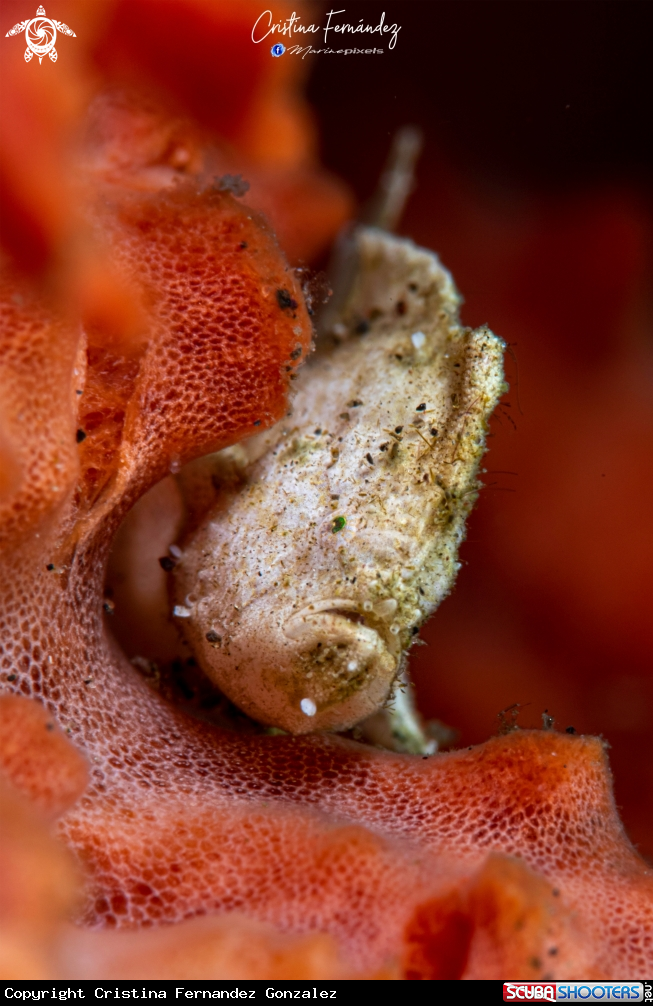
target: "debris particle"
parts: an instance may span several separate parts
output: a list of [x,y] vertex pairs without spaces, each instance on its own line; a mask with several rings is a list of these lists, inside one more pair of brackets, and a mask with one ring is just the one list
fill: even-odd
[[280,308],[283,309],[289,309],[294,310],[298,307],[298,303],[291,295],[287,289],[278,289],[276,292],[276,298]]
[[213,188],[217,191],[228,192],[237,197],[241,197],[249,191],[251,185],[240,174],[236,175],[227,174],[214,177]]
[[311,717],[316,715],[317,709],[315,702],[309,698],[303,698],[300,703],[300,707],[302,711],[305,715]]
[[86,432],[82,428],[76,430],[76,442],[79,443],[83,442],[87,436]]

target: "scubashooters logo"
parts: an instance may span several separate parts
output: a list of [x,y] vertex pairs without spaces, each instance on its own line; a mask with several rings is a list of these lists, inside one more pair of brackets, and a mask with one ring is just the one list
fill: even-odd
[[644,997],[644,984],[640,982],[503,982],[503,1000],[513,1002],[531,1000],[558,1002],[563,1001],[576,1003],[584,1001],[596,1003],[606,1001],[642,1001]]
[[[251,34],[252,42],[258,44],[268,39],[275,43],[275,36],[283,36],[288,40],[288,49],[279,43],[272,46],[272,54],[278,56],[286,52],[304,56],[308,54],[360,54],[383,53],[384,48],[369,48],[372,43],[385,41],[389,50],[395,49],[401,26],[396,23],[386,24],[384,11],[377,23],[369,23],[363,18],[359,18],[357,24],[339,18],[339,15],[346,15],[346,9],[327,11],[324,24],[303,24],[301,17],[293,11],[291,16],[282,21],[275,21],[272,11],[268,9],[262,12],[254,23]],[[311,40],[324,42],[324,48],[314,48],[312,44],[305,45],[289,45],[293,37],[298,35],[303,36],[303,42]],[[368,48],[334,48],[344,42],[355,42]]]
[[33,19],[24,21],[15,25],[7,32],[5,37],[19,35],[24,29],[27,46],[24,55],[25,62],[29,62],[36,54],[39,58],[39,63],[42,63],[43,56],[47,54],[52,62],[56,62],[58,55],[55,45],[57,31],[68,36],[76,37],[75,33],[66,24],[47,18],[44,6],[39,6]]

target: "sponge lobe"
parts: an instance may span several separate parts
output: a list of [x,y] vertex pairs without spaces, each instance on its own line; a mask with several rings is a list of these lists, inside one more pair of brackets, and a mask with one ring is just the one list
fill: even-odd
[[[311,325],[294,276],[282,258],[275,240],[258,217],[226,193],[200,192],[191,184],[153,195],[108,188],[97,211],[99,224],[109,243],[112,262],[127,283],[136,288],[149,329],[145,338],[136,331],[129,340],[117,338],[97,324],[89,331],[88,374],[79,420],[87,436],[80,446],[87,503],[92,503],[117,469],[119,461],[133,470],[138,453],[138,468],[160,477],[169,466],[174,470],[195,454],[216,450],[276,421],[283,414],[288,381],[310,346]],[[280,307],[279,291],[287,291],[292,308]]]

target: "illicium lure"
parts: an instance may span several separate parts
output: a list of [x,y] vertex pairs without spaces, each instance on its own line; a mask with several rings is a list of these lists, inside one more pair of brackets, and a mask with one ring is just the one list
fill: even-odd
[[230,489],[186,546],[175,571],[178,601],[186,616],[180,624],[204,670],[234,703],[256,720],[295,733],[352,727],[384,706],[405,667],[406,652],[420,627],[451,589],[458,568],[457,551],[478,490],[477,469],[485,447],[486,422],[505,388],[502,365],[503,342],[486,329],[461,328],[458,317],[459,299],[450,276],[435,255],[377,229],[359,229],[355,237],[356,275],[325,348],[301,371],[290,417],[248,444],[240,488]]

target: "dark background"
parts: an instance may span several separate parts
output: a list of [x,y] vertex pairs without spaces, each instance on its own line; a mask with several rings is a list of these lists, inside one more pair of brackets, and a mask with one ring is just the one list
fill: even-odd
[[422,634],[429,646],[413,650],[412,667],[423,712],[459,729],[459,745],[483,741],[498,729],[500,710],[520,702],[519,724],[539,726],[544,708],[556,718],[556,727],[601,734],[609,742],[618,803],[629,834],[645,855],[653,856],[653,622],[651,576],[653,565],[653,313],[651,306],[653,73],[651,69],[652,11],[649,3],[348,2],[346,20],[376,22],[382,13],[402,26],[396,48],[376,57],[313,56],[308,91],[319,125],[323,163],[349,182],[362,203],[372,194],[395,130],[406,123],[419,123],[426,135],[415,188],[398,231],[439,252],[464,295],[463,320],[472,325],[486,322],[511,345],[506,364],[512,391],[493,422],[484,492],[472,518],[457,587]]
[[[369,196],[392,133],[409,120],[423,126],[429,143],[445,150],[461,170],[498,186],[536,187],[585,186],[599,178],[628,176],[652,182],[653,73],[652,69],[653,13],[649,2],[477,2],[437,2],[404,0],[400,3],[346,3],[346,13],[333,20],[375,24],[385,10],[385,23],[402,25],[395,50],[388,50],[386,34],[383,57],[315,57],[308,91],[320,124],[323,156],[327,165],[350,182],[361,199]],[[379,45],[379,35],[340,35],[338,44]]]

